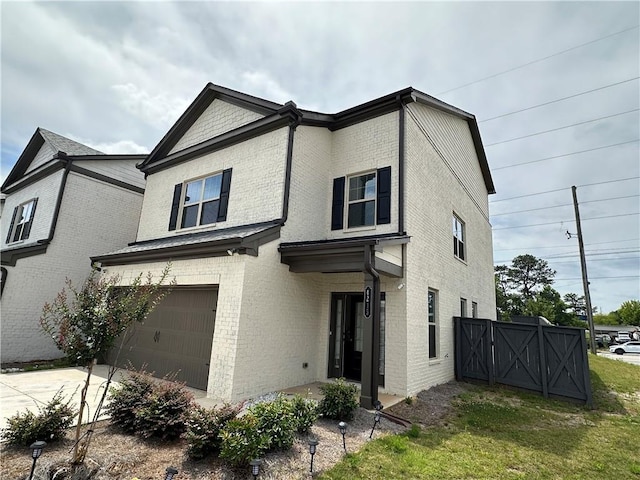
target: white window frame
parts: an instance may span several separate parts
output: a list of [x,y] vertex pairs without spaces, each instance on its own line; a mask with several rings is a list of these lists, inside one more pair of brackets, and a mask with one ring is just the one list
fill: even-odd
[[463,317],[467,317],[467,311],[468,303],[466,298],[461,297],[460,300],[460,316]]
[[[431,361],[439,358],[439,333],[438,310],[438,291],[433,289],[428,289],[427,307],[428,309],[428,332],[427,346],[428,356]],[[434,352],[431,351],[431,334],[435,337],[433,344]],[[431,302],[431,297],[433,298],[433,302]]]
[[472,318],[478,318],[478,306],[477,302],[473,301],[472,302]]
[[466,243],[466,228],[465,223],[459,216],[454,213],[453,218],[452,224],[453,230],[454,256],[465,263],[467,258]]
[[[223,172],[221,171],[216,173],[191,179],[183,182],[182,193],[179,212],[180,212],[178,225],[180,230],[215,225],[217,221],[201,224],[202,208],[205,203],[216,201],[220,202],[221,191],[222,187]],[[204,199],[205,189],[205,184],[207,180],[216,177],[220,177],[220,189],[216,198],[215,197]],[[187,204],[188,185],[199,181],[202,182],[200,197],[197,202],[195,201],[191,201]],[[198,205],[196,220],[196,224],[189,226],[182,226],[184,220],[186,208],[195,206]]]
[[[378,172],[374,170],[356,174],[350,175],[346,177],[345,188],[346,189],[345,196],[346,201],[345,204],[344,221],[347,229],[360,229],[375,228],[377,220],[376,218],[377,212],[377,178]],[[350,206],[360,203],[367,203],[369,202],[373,202],[373,223],[368,224],[349,226],[349,218]],[[354,200],[350,200],[350,185],[352,179],[360,178],[369,175],[373,175],[374,189],[373,196]]]
[[[22,203],[16,207],[17,209],[14,219],[14,223],[8,243],[16,243],[24,240],[29,237],[24,237],[24,227],[33,219],[34,209],[36,198],[31,199]],[[29,207],[28,212],[28,217],[24,217],[24,212],[27,207]]]

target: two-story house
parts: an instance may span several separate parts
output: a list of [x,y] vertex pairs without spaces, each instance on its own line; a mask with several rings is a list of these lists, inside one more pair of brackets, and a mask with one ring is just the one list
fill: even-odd
[[300,109],[292,102],[281,105],[209,83],[139,167],[146,174],[147,182],[136,241],[123,249],[92,257],[105,271],[122,275],[125,283],[141,272],[159,273],[169,260],[178,285],[139,330],[119,358],[160,374],[180,371],[178,378],[207,391],[210,398],[232,402],[282,388],[340,377],[361,383],[361,405],[370,407],[380,391],[406,396],[454,378],[453,315],[495,317],[491,227],[489,223],[488,196],[494,188],[474,116],[409,87],[332,115]]
[[79,287],[92,269],[89,256],[98,249],[116,249],[135,239],[144,189],[144,175],[135,167],[146,155],[108,155],[40,127],[35,132],[2,185],[3,205],[1,220],[1,254],[2,290],[1,297],[1,359],[3,363],[51,359],[63,356],[53,342],[40,330],[39,321],[45,302],[52,302],[65,285],[66,277]]

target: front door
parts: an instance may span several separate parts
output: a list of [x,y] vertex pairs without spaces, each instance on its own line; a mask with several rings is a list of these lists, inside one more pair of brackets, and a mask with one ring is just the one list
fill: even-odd
[[[363,343],[363,326],[365,321],[364,314],[364,297],[362,293],[332,293],[331,319],[329,345],[329,359],[328,378],[335,378],[343,377],[350,380],[360,382],[361,380]],[[382,293],[381,310],[380,355],[379,381],[380,385],[384,385],[384,323],[385,316],[384,311],[385,301]]]

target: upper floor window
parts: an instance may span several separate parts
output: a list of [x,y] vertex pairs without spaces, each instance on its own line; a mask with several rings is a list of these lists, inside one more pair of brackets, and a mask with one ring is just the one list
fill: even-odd
[[465,243],[465,224],[460,218],[453,214],[453,236],[454,256],[462,260],[466,260]]
[[231,168],[220,173],[206,177],[188,181],[175,186],[169,225],[169,230],[175,230],[179,220],[180,229],[216,223],[226,220],[231,178]]
[[333,179],[333,191],[331,225],[331,230],[342,230],[346,219],[347,228],[353,228],[391,223],[391,167],[384,167],[372,172]]
[[348,228],[375,225],[376,199],[376,173],[368,173],[360,176],[350,177],[348,185],[349,190],[348,199],[348,207],[347,222]]
[[6,244],[27,239],[29,236],[35,212],[37,201],[37,199],[32,199],[14,208],[12,219],[6,240]]

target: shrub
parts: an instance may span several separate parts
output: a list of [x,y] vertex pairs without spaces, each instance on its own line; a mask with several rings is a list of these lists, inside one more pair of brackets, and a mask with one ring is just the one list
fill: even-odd
[[28,411],[24,413],[19,413],[7,419],[7,427],[2,429],[1,436],[9,445],[27,446],[38,440],[43,440],[49,442],[58,440],[64,437],[66,429],[70,427],[77,412],[76,407],[70,404],[71,398],[65,402],[60,390],[49,402],[42,407],[38,407],[38,414]]
[[144,438],[157,437],[167,440],[173,440],[178,438],[186,431],[186,422],[190,411],[193,405],[193,396],[180,384],[167,381],[163,382],[153,382],[152,389],[145,398],[144,402],[135,410],[135,432]]
[[120,382],[120,386],[111,388],[109,394],[110,403],[105,408],[105,412],[111,416],[110,422],[128,433],[135,433],[136,429],[136,411],[148,400],[146,400],[153,388],[154,382],[151,377],[143,372],[129,372],[129,375]]
[[346,383],[344,379],[340,378],[333,383],[323,385],[319,388],[324,396],[319,405],[319,413],[325,417],[338,420],[352,420],[355,411],[359,405],[356,397],[357,389],[355,385]]
[[225,427],[228,422],[236,417],[240,410],[240,406],[233,406],[229,404],[225,404],[219,408],[206,409],[197,405],[193,410],[187,420],[185,438],[187,442],[187,454],[191,459],[196,460],[204,458],[209,454],[219,452],[221,440],[220,435],[221,430]]
[[298,422],[294,415],[292,403],[283,396],[278,396],[277,399],[271,402],[265,402],[254,405],[249,410],[256,418],[258,423],[257,427],[260,432],[266,434],[268,441],[267,450],[288,449],[293,445],[294,437],[297,427]]
[[318,403],[314,400],[306,399],[300,395],[296,395],[290,400],[293,413],[296,423],[296,430],[300,433],[307,433],[311,427],[318,419]]
[[261,457],[268,449],[269,441],[265,433],[258,431],[258,420],[252,413],[248,413],[243,416],[230,420],[221,431],[220,436],[221,440],[220,453],[220,457],[227,460],[236,466],[245,465],[253,459]]

